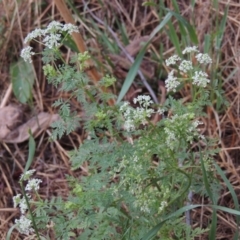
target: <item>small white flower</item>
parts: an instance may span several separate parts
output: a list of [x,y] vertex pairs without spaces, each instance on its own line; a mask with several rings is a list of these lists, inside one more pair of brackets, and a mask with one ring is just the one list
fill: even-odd
[[176,80],[178,79],[172,75],[174,75],[174,70],[173,70],[169,73],[168,77],[165,82],[166,83],[166,87],[168,92],[171,91],[176,92],[176,88],[180,85],[180,82]]
[[124,128],[127,129],[125,130],[129,132],[135,130],[135,128],[134,121],[131,119],[126,119],[125,123],[124,124]]
[[163,115],[166,110],[163,108],[159,108],[157,112],[158,113],[161,115]]
[[175,55],[172,56],[166,60],[166,65],[168,66],[176,64],[176,62],[181,60],[181,58],[179,56]]
[[58,31],[62,31],[64,25],[59,22],[56,21],[52,21],[47,27],[45,31],[47,32],[45,33],[54,33]]
[[[25,214],[26,210],[28,209],[26,200],[24,197],[20,200],[19,205],[19,207],[22,214]],[[28,197],[30,197],[29,195]]]
[[166,140],[166,142],[169,147],[169,148],[173,150],[175,145],[175,143],[177,140],[177,139],[174,132],[169,129],[170,128],[165,127],[164,130],[164,131],[167,135]]
[[[26,200],[23,196],[23,198],[21,198],[21,194],[17,194],[17,195],[13,197],[14,208],[15,207],[17,207],[19,205],[20,210],[22,214],[25,214],[26,210],[28,209]],[[28,200],[31,200],[31,196],[29,194],[25,195],[27,196]]]
[[208,77],[207,73],[206,73],[202,71],[197,71],[193,74],[195,75],[192,77],[194,81],[193,80],[193,84],[201,87],[206,87],[207,85],[208,82],[209,84],[210,80],[206,77]]
[[138,157],[135,155],[134,154],[133,161],[134,162],[138,162]]
[[129,106],[129,102],[125,101],[121,106],[119,110],[122,112],[126,110]]
[[32,47],[29,46],[27,47],[23,49],[22,49],[21,53],[21,57],[23,58],[25,62],[27,62],[31,63],[32,61],[31,56],[36,54],[33,52],[31,52],[32,48]]
[[195,129],[200,125],[202,125],[204,123],[198,120],[197,120],[192,123],[192,124]]
[[24,216],[23,214],[20,218],[21,219],[16,219],[15,222],[20,233],[28,235],[33,232],[34,232],[34,229],[30,226],[32,226],[32,221]]
[[211,64],[212,62],[212,60],[208,54],[204,54],[200,53],[196,55],[196,58],[199,63],[204,64]]
[[138,103],[137,102],[145,108],[151,105],[153,102],[150,97],[151,96],[145,95],[139,95],[138,97],[133,99],[134,104]]
[[148,205],[146,204],[145,204],[141,206],[140,209],[142,212],[150,213],[150,209]]
[[36,170],[34,169],[30,170],[29,170],[25,172],[25,173],[21,175],[20,180],[21,181],[28,180],[33,174]]
[[180,65],[179,68],[179,70],[185,73],[186,73],[191,70],[193,69],[192,64],[192,62],[191,61],[183,60]]
[[21,194],[17,194],[17,195],[13,197],[14,208],[16,208],[20,202],[21,200]]
[[194,47],[187,47],[181,52],[184,54],[194,52],[200,52],[197,50],[197,46],[192,46]]
[[63,26],[63,27],[62,31],[66,31],[70,34],[73,32],[79,32],[78,27],[70,23],[66,24]]
[[26,43],[31,41],[33,39],[38,37],[43,36],[45,35],[45,31],[41,29],[35,29],[35,30],[29,33],[24,40],[25,45]]
[[25,188],[26,191],[30,191],[33,190],[37,191],[39,188],[39,184],[43,181],[39,179],[30,179],[27,184]]
[[159,208],[159,212],[162,212],[164,208],[168,206],[168,203],[166,201],[162,201],[161,204],[161,206]]
[[52,49],[52,48],[60,46],[61,36],[62,35],[58,34],[52,33],[54,34],[47,35],[43,40],[43,41],[45,45],[46,46],[50,49]]

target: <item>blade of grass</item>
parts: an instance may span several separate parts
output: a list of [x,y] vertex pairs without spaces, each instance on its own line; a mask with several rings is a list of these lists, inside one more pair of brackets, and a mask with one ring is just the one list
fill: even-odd
[[203,206],[199,204],[197,205],[186,206],[181,208],[175,212],[167,216],[159,223],[146,234],[140,239],[143,240],[149,240],[153,238],[158,232],[167,220],[171,219],[171,218],[179,215],[184,213],[185,212],[198,207],[199,207]]
[[31,130],[29,130],[29,136],[30,134],[29,141],[29,145],[28,143],[29,149],[28,158],[27,162],[25,166],[24,173],[29,169],[33,161],[35,153],[36,145],[35,141],[32,135]]
[[168,35],[176,50],[179,56],[182,56],[182,53],[181,48],[179,42],[180,44],[180,41],[178,37],[174,27],[171,21],[168,24],[169,30],[167,31]]
[[120,23],[118,19],[117,18],[116,16],[116,21],[118,28],[120,31],[120,36],[122,37],[122,41],[125,46],[129,44],[129,39],[127,35],[126,26],[125,28],[125,23],[123,22]]
[[63,45],[67,46],[68,47],[74,52],[79,53],[79,49],[78,49],[76,44],[72,38],[70,37],[72,36],[66,35],[68,36],[64,37]]
[[[208,178],[204,164],[204,163],[201,152],[200,150],[200,156],[201,166],[203,174],[203,181],[207,192],[213,204],[216,205],[216,200],[212,193],[208,179]],[[211,227],[209,233],[209,240],[216,239],[216,234],[217,220],[217,216],[216,209],[213,209],[212,218]]]
[[[169,220],[172,218],[182,214],[187,211],[194,209],[194,208],[203,207],[204,205],[198,204],[194,205],[184,206],[175,212],[167,216],[159,223],[146,234],[140,239],[143,240],[149,240],[153,238],[158,232],[167,220]],[[240,211],[235,210],[225,207],[214,205],[205,205],[207,207],[210,207],[214,209],[215,211],[218,210],[239,216],[240,216]],[[217,238],[208,238],[212,240],[215,239]]]
[[[164,7],[164,10],[169,13],[173,13],[172,14],[178,21],[179,26],[182,40],[184,40],[186,45],[189,45],[188,37],[189,34],[189,36],[192,43],[196,45],[198,44],[198,38],[195,29],[185,18],[180,15],[179,10],[177,3],[175,3],[175,11],[173,11],[169,9]],[[187,31],[186,33],[185,27],[187,30]],[[174,2],[176,0],[172,1]],[[188,34],[187,36],[187,32]]]
[[229,6],[227,6],[224,12],[224,14],[222,20],[221,20],[219,28],[218,28],[219,30],[216,37],[216,49],[220,49],[223,37],[225,30],[227,19],[228,14]]
[[[220,167],[215,163],[215,167],[219,175],[221,176],[229,190],[232,196],[233,201],[235,206],[235,208],[238,212],[240,210],[239,205],[238,197],[237,196],[232,185]],[[238,227],[240,222],[240,218],[238,215],[236,218],[237,228],[237,230],[234,236],[234,240],[240,239],[239,238],[239,232]]]
[[6,240],[11,240],[11,237],[12,231],[16,228],[16,224],[14,225],[9,229],[7,233]]
[[153,31],[150,36],[150,38],[149,40],[141,50],[137,56],[134,62],[127,75],[125,80],[118,97],[117,102],[118,103],[120,102],[125,95],[129,89],[135,78],[137,74],[141,63],[148,45],[150,45],[149,44],[157,33],[166,25],[172,16],[172,14],[170,13],[168,13],[161,22]]
[[211,38],[210,34],[205,34],[204,37],[204,53],[209,53],[210,51],[211,42]]

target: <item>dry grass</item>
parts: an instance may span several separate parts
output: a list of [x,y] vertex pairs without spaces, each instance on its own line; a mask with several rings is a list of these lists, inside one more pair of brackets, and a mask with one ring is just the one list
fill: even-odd
[[[228,107],[219,111],[212,109],[207,109],[208,118],[204,120],[207,127],[205,133],[212,137],[220,137],[219,146],[221,150],[219,155],[216,159],[221,167],[225,172],[240,199],[240,77],[240,5],[238,0],[229,0],[229,14],[221,48],[222,58],[218,65],[218,70],[222,72],[224,94],[229,103]],[[85,12],[82,0],[75,0],[74,5],[82,18],[73,13],[80,26],[80,30],[86,46],[100,63],[96,76],[101,76],[106,70],[111,71],[117,76],[120,88],[129,66],[123,66],[115,61],[115,66],[111,66],[104,59],[112,54],[99,40],[99,32],[92,27],[92,17],[102,20],[106,19],[108,25],[116,35],[119,42],[124,46],[124,41],[116,23],[116,18],[125,24],[125,29],[129,42],[134,42],[142,36],[149,35],[159,21],[158,13],[152,8],[145,9],[140,0],[116,0],[108,1],[104,0],[101,6],[97,0],[92,0]],[[0,56],[0,88],[1,108],[13,103],[24,110],[24,119],[29,119],[33,112],[27,107],[20,104],[13,95],[9,72],[10,64],[19,58],[19,53],[23,45],[23,40],[28,32],[49,22],[54,19],[62,21],[66,17],[63,12],[59,11],[54,2],[49,0],[43,1],[39,0],[30,1],[2,0],[0,4],[0,25],[1,33],[0,45],[1,49]],[[35,158],[32,168],[37,169],[38,175],[43,181],[40,193],[45,199],[55,195],[67,196],[68,188],[65,178],[66,173],[77,177],[82,175],[82,170],[71,172],[67,151],[80,145],[85,137],[80,129],[57,142],[48,142],[50,131],[46,130],[36,139],[37,147]],[[19,216],[19,210],[13,208],[12,197],[20,191],[18,181],[25,165],[28,154],[28,142],[17,144],[9,144],[2,142],[0,149],[0,239],[4,239],[15,218]],[[48,85],[42,74],[42,65],[40,59],[34,58],[34,64],[36,76],[33,92],[35,111],[45,111],[51,113],[56,111],[50,106],[56,98],[60,97],[54,88]],[[213,7],[210,0],[198,0],[194,10],[195,22],[201,50],[204,36],[213,27],[208,23],[213,21],[212,16],[218,14],[222,16],[226,7],[226,1],[219,1],[219,9],[217,13]],[[149,48],[149,52],[144,60],[148,67],[145,75],[152,78],[148,80],[155,92],[159,91],[157,72],[166,71],[156,60],[150,58],[152,52],[159,56],[160,43],[164,46],[163,56],[173,53],[174,49],[167,36],[162,33],[153,42]],[[235,219],[233,215],[218,212],[218,224],[217,239],[232,239],[236,226]],[[192,211],[192,217],[195,222],[194,226],[206,226],[211,217],[211,209],[204,208]],[[235,208],[230,193],[225,186],[219,204],[226,207]],[[191,15],[191,9],[188,1],[180,0],[179,5],[182,15],[188,19]],[[135,83],[126,97],[130,99],[138,92],[143,92],[147,90]],[[94,20],[101,31],[107,32],[107,27]],[[11,239],[24,239],[18,233],[14,232]],[[172,10],[172,1],[167,0],[164,4]],[[81,107],[74,101],[75,110],[81,113]],[[189,93],[187,88],[184,92],[184,97],[188,98]],[[205,200],[197,197],[194,201],[200,203]],[[109,42],[114,41],[112,35],[108,33]],[[208,236],[202,236],[202,240]]]

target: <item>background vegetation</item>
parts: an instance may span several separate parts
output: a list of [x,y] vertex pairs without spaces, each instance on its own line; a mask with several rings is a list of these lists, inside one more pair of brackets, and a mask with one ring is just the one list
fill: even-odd
[[[216,157],[216,161],[226,174],[237,195],[239,194],[240,125],[240,83],[239,20],[240,5],[237,0],[223,1],[193,1],[174,0],[170,1],[113,0],[66,1],[69,11],[61,5],[62,1],[27,1],[1,0],[0,5],[0,44],[1,48],[0,57],[0,70],[1,108],[0,123],[1,127],[0,164],[1,177],[0,186],[0,238],[4,239],[15,218],[19,215],[18,209],[13,208],[12,197],[20,190],[18,181],[29,155],[25,124],[40,114],[54,114],[58,111],[52,107],[52,103],[59,98],[67,99],[69,95],[60,93],[52,86],[47,84],[42,72],[42,63],[39,57],[34,55],[33,62],[34,69],[24,65],[19,56],[23,45],[23,40],[30,31],[47,24],[53,20],[75,22],[79,25],[81,36],[74,36],[75,44],[69,40],[65,44],[77,52],[87,49],[93,57],[86,71],[95,83],[104,75],[108,73],[113,74],[117,79],[113,92],[126,100],[130,101],[139,94],[155,93],[158,102],[163,103],[167,98],[164,83],[168,70],[164,62],[166,58],[174,53],[178,53],[187,46],[193,44],[198,45],[200,50],[209,53],[213,59],[214,63],[209,71],[210,78],[219,80],[212,82],[211,91],[211,99],[214,107],[206,108],[207,117],[201,119],[206,127],[202,132],[213,138],[219,138],[220,153]],[[35,160],[31,168],[37,169],[39,178],[45,181],[41,184],[40,195],[44,198],[49,199],[53,196],[68,196],[68,185],[65,178],[66,174],[80,178],[87,172],[87,166],[83,166],[80,170],[72,171],[70,165],[67,151],[79,146],[86,137],[86,133],[80,128],[70,135],[64,137],[59,141],[49,142],[50,129],[48,127],[51,120],[50,115],[41,115],[39,125],[33,124],[36,146]],[[236,220],[233,215],[217,211],[217,239],[232,239],[237,227]],[[194,227],[205,227],[212,215],[211,208],[198,208],[191,211]],[[219,205],[235,209],[233,199],[229,189],[223,181],[223,188]],[[171,20],[160,31],[153,35],[155,29],[164,18],[171,11],[178,14],[171,16]],[[191,97],[191,89],[186,85],[178,95],[188,101]],[[71,109],[77,112],[80,116],[84,114],[79,103],[72,100]],[[208,199],[194,196],[194,204],[208,203]],[[71,54],[68,48],[62,47],[65,58],[69,58]],[[14,124],[6,125],[8,113],[11,112],[9,119],[15,119]],[[12,239],[23,239],[16,230],[12,235]],[[148,48],[142,50],[142,42],[149,42]],[[144,77],[140,75],[135,76],[136,71],[139,67]],[[207,239],[207,234],[203,234],[200,239]],[[43,131],[37,131],[40,125]],[[133,65],[133,58],[137,59]]]

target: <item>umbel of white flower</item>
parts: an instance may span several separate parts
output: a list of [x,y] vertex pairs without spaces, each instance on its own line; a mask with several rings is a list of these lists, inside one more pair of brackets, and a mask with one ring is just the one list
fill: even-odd
[[153,103],[153,102],[150,97],[151,96],[143,95],[139,95],[138,97],[133,99],[134,104],[138,104],[137,103],[141,106],[135,109],[131,107],[130,107],[128,102],[124,102],[122,106],[120,107],[120,111],[123,115],[125,119],[124,128],[129,132],[135,130],[137,125],[141,124],[145,125],[147,122],[147,118],[150,118],[151,116],[154,112],[154,110],[148,107]]
[[[210,81],[208,78],[208,74],[205,72],[199,70],[202,64],[203,65],[211,64],[212,60],[208,54],[199,53],[199,51],[196,46],[192,46],[194,47],[188,47],[182,51],[183,56],[184,55],[188,54],[197,53],[195,57],[198,63],[198,66],[194,66],[192,62],[188,60],[183,59],[177,55],[172,56],[166,60],[166,66],[176,65],[177,63],[178,67],[178,72],[181,74],[185,74],[192,80],[192,84],[201,87],[205,88]],[[181,84],[181,79],[178,78],[174,76],[175,71],[171,70],[166,80],[166,88],[169,93],[171,91],[176,92],[177,87]]]
[[[33,232],[34,232],[34,229],[32,227],[32,221],[26,216],[28,208],[27,202],[26,199],[27,197],[28,202],[32,201],[31,200],[31,195],[27,193],[25,196],[25,197],[21,197],[21,194],[17,194],[17,195],[13,197],[13,202],[15,209],[18,205],[20,209],[22,215],[21,215],[20,219],[16,219],[15,222],[16,226],[20,233],[28,235]],[[34,173],[36,171],[34,168],[33,170],[29,170],[22,174],[20,178],[20,182],[28,181],[26,187],[25,186],[25,191],[30,191],[34,190],[35,191],[39,190],[39,185],[42,181],[40,179],[32,178],[31,180],[31,177]]]
[[[62,35],[64,33],[71,34],[74,32],[79,32],[78,27],[74,25],[69,23],[67,24],[63,24],[59,22],[55,21],[53,21],[48,25],[46,29],[36,29],[29,33],[24,40],[25,44],[33,40],[37,41],[37,38],[42,37],[44,37],[42,41],[43,45],[48,48],[51,49],[58,47],[61,45]],[[22,49],[21,53],[21,57],[27,62],[32,62],[31,56],[36,54],[34,53],[36,52],[32,52],[32,47],[28,46],[26,48]]]

